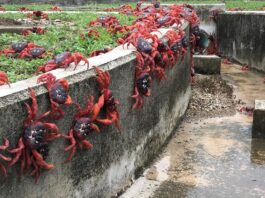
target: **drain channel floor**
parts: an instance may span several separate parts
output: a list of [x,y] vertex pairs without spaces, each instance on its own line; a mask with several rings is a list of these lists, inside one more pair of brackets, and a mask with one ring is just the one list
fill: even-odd
[[[242,198],[257,197],[265,197],[265,141],[251,139],[252,117],[238,112],[232,116],[228,115],[212,118],[196,118],[191,121],[184,120],[174,136],[161,154],[155,161],[144,173],[121,197],[126,198],[136,197],[141,198],[165,198],[200,197],[198,198],[212,197],[216,198],[223,197],[238,197]],[[244,102],[249,106],[254,106],[254,99],[265,99],[265,86],[262,80],[262,75],[248,71],[243,73],[238,66],[223,65],[221,75],[234,89],[234,97],[236,101]]]

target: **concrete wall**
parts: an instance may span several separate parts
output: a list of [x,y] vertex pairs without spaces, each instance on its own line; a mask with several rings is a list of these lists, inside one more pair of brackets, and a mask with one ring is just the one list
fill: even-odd
[[211,19],[212,13],[212,11],[210,10],[217,9],[225,10],[225,4],[192,4],[192,5],[195,9],[200,19],[200,28],[204,30],[209,34],[216,33],[216,23]]
[[231,57],[236,60],[243,64],[247,64],[251,67],[261,71],[265,71],[265,12],[257,12],[246,11],[242,12],[227,12],[219,15],[217,28],[218,30],[218,38],[219,48],[222,55],[225,56]]
[[[112,78],[111,88],[115,97],[122,103],[119,107],[122,131],[120,134],[113,126],[107,127],[99,134],[93,134],[88,138],[95,147],[89,151],[85,150],[77,153],[72,162],[67,164],[63,163],[69,154],[63,152],[66,143],[64,139],[55,140],[50,146],[50,152],[47,161],[56,165],[54,170],[42,172],[39,184],[34,184],[34,179],[28,176],[24,176],[18,180],[16,174],[16,169],[12,168],[7,179],[0,177],[0,197],[18,197],[23,198],[52,197],[111,197],[128,185],[133,177],[136,170],[152,159],[171,134],[180,121],[186,110],[190,96],[190,83],[189,54],[186,55],[183,62],[179,63],[171,70],[167,71],[168,81],[159,84],[155,80],[152,86],[152,96],[145,99],[145,103],[142,109],[138,111],[131,111],[133,102],[130,98],[134,88],[134,79],[135,57],[130,50],[123,50],[121,46],[107,54],[89,59],[91,65],[100,65],[101,68],[109,70]],[[46,112],[49,104],[47,92],[43,85],[35,85],[36,77],[13,84],[11,89],[6,86],[0,86],[0,137],[5,137],[10,140],[13,147],[16,143],[22,130],[22,122],[26,115],[24,102],[29,102],[28,86],[34,87],[37,94],[40,113]],[[52,72],[59,78],[64,77],[70,81],[70,94],[75,101],[84,104],[87,95],[99,95],[93,71],[81,66],[73,72],[73,67],[66,70],[58,69]],[[74,111],[74,107],[65,107],[66,116],[57,123],[62,133],[66,133],[70,127]]]

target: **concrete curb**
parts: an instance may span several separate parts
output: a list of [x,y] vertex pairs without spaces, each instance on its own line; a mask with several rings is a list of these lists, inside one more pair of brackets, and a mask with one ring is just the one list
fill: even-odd
[[201,74],[220,74],[221,68],[221,58],[215,55],[195,55],[193,56],[194,60],[195,72]]
[[253,117],[252,137],[253,138],[265,139],[265,100],[255,100],[255,107]]

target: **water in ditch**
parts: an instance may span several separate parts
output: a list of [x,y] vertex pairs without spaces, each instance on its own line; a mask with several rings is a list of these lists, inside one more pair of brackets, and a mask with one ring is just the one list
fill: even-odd
[[198,197],[202,198],[209,197],[238,197],[242,198],[257,197],[265,197],[265,141],[259,140],[251,139],[252,118],[248,112],[239,112],[238,110],[246,106],[250,108],[254,106],[254,99],[265,99],[265,84],[263,84],[262,75],[251,71],[243,72],[238,65],[222,65],[222,72],[221,76],[197,76],[197,82],[193,89],[193,95],[185,118],[181,125],[177,130],[175,135],[150,167],[145,170],[143,174],[121,197],[126,198],[136,197],[143,198],[159,198]]

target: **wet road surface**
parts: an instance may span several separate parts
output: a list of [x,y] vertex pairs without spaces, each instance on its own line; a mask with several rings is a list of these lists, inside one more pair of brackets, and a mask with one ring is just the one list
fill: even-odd
[[[142,177],[138,178],[135,182],[121,197],[124,198],[180,198],[184,197],[191,198],[196,197],[203,198],[236,197],[245,198],[254,197],[265,198],[265,140],[251,140],[252,117],[239,112],[232,116],[209,118],[199,119],[191,121],[184,121],[177,130],[176,133],[164,150],[151,166],[145,171]],[[222,78],[232,85],[234,89],[235,100],[239,100],[249,106],[254,106],[254,99],[265,99],[265,86],[262,80],[263,75],[248,71],[248,72],[241,71],[240,67],[228,65],[222,65]]]

